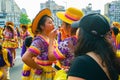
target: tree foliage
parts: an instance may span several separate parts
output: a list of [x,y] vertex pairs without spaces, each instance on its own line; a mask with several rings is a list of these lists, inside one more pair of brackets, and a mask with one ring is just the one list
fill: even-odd
[[31,21],[28,17],[27,14],[21,14],[20,17],[20,24],[26,24],[26,25],[31,23]]

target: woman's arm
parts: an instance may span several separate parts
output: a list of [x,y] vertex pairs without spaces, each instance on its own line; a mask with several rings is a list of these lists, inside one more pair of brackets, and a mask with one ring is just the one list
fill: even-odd
[[85,79],[77,77],[69,76],[68,75],[68,80],[85,80]]
[[30,67],[36,69],[41,69],[41,67],[36,63],[35,62],[33,58],[37,57],[36,56],[36,55],[29,51],[26,51],[24,55],[22,57],[22,61]]

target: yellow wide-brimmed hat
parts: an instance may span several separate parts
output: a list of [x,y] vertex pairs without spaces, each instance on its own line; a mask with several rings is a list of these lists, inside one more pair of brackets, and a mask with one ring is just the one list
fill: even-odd
[[84,15],[82,11],[76,8],[72,7],[68,8],[65,12],[60,11],[62,12],[57,12],[56,14],[58,18],[67,23],[71,24],[75,21],[76,21],[80,20],[83,16]]
[[10,26],[13,30],[14,28],[14,23],[10,21],[8,21],[7,23],[6,21],[6,26]]
[[112,25],[118,28],[120,28],[120,23],[118,22],[113,22]]
[[42,10],[37,14],[32,23],[32,28],[31,26],[32,29],[32,31],[34,34],[38,26],[38,23],[43,16],[45,15],[52,16],[50,9],[46,8]]

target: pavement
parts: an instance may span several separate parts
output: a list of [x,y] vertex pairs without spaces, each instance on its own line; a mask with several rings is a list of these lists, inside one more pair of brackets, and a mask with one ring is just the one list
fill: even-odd
[[10,80],[21,80],[21,76],[23,63],[21,59],[20,52],[21,52],[21,48],[17,48],[19,49],[16,49],[16,58],[14,66],[11,68],[10,69]]

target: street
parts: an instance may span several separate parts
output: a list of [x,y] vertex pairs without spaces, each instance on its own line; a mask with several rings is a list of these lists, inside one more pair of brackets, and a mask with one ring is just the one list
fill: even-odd
[[21,75],[23,62],[21,60],[21,56],[20,55],[21,49],[19,48],[20,49],[16,49],[16,56],[15,65],[11,68],[10,69],[10,80],[21,80]]

